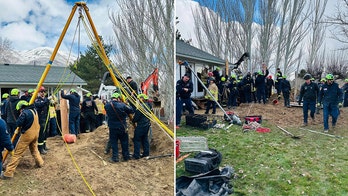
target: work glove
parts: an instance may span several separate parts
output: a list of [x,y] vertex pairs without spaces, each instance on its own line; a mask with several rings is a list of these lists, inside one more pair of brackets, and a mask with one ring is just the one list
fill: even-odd
[[338,106],[341,107],[343,106],[342,103],[339,103]]
[[12,150],[11,152],[10,150],[10,155],[13,156],[14,156],[14,150]]
[[317,107],[320,107],[322,105],[319,103],[317,103]]

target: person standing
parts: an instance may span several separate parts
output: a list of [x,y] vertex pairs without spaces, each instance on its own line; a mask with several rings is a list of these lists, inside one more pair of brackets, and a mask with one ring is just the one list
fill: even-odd
[[257,72],[257,76],[255,80],[255,84],[257,97],[258,103],[261,103],[261,99],[264,105],[265,103],[266,105],[266,78],[269,73],[268,69],[266,69],[265,74],[261,71],[259,71]]
[[230,77],[230,81],[228,85],[229,93],[228,99],[228,103],[227,105],[229,110],[232,107],[234,110],[237,105],[238,89],[237,90],[238,86],[238,82],[236,78],[236,75],[234,74]]
[[[323,78],[319,81],[321,82],[318,84],[319,89],[317,97],[319,96],[319,92],[321,91],[322,87],[326,82],[326,80],[327,79]],[[316,106],[316,114],[320,114],[320,112],[321,106]]]
[[34,158],[37,167],[43,167],[44,162],[38,150],[38,140],[40,127],[38,113],[36,110],[34,105],[29,105],[28,101],[21,100],[16,104],[16,109],[20,111],[20,115],[17,120],[16,123],[17,126],[20,127],[21,134],[15,149],[15,151],[3,175],[3,179],[11,179],[14,175],[15,170],[18,165],[23,154],[27,150],[28,146],[31,154]]
[[206,114],[210,113],[209,112],[211,106],[213,110],[212,114],[216,114],[216,102],[218,99],[219,90],[216,84],[215,83],[215,78],[211,78],[210,83],[208,89],[211,94],[211,96],[208,92],[206,96],[205,96],[208,100],[205,113]]
[[288,81],[286,76],[284,74],[281,81],[283,83],[279,84],[281,85],[281,89],[283,94],[284,102],[284,106],[289,108],[290,106],[290,98],[291,86],[289,81]]
[[130,101],[130,98],[128,101],[130,105],[135,111],[136,107],[132,102],[132,100],[135,101],[136,99],[136,98],[138,91],[138,87],[137,83],[133,80],[131,76],[128,76],[126,79],[129,86],[130,87],[128,91],[129,95],[132,97]]
[[277,92],[277,97],[279,101],[281,98],[282,87],[283,75],[281,71],[280,72],[280,68],[278,68],[277,67],[276,72],[275,88]]
[[64,92],[64,90],[61,91],[61,97],[69,100],[69,126],[70,132],[71,134],[75,134],[77,136],[79,132],[80,116],[81,111],[80,108],[80,96],[75,89],[71,89],[69,95],[65,95]]
[[95,129],[96,116],[95,115],[98,111],[98,109],[92,97],[92,93],[88,92],[85,99],[82,103],[81,112],[83,116],[85,122],[85,126],[86,132],[93,132]]
[[[141,157],[145,157],[149,156],[150,151],[149,136],[148,138],[149,131],[151,124],[150,119],[142,112],[146,110],[146,113],[151,112],[152,107],[148,101],[148,96],[144,94],[140,94],[139,93],[138,98],[140,101],[141,107],[144,109],[137,109],[132,120],[133,123],[136,123],[136,127],[134,132],[134,136],[133,140],[134,144],[134,149],[133,158],[136,159],[140,159]],[[140,149],[142,145],[143,151],[142,156],[140,153]]]
[[[6,105],[5,111],[5,115],[4,117],[7,124],[7,129],[11,136],[11,138],[12,138],[14,134],[17,127],[16,125],[16,121],[19,115],[19,111],[17,109],[16,111],[16,106],[19,101],[19,90],[17,89],[12,89],[10,93],[10,97],[9,100]],[[13,144],[15,147],[18,140],[19,136],[18,134],[13,143]]]
[[252,90],[254,87],[254,81],[251,75],[251,72],[248,72],[246,76],[244,77],[242,81],[243,87],[242,87],[244,95],[245,101],[246,103],[250,103],[252,102],[251,97],[252,93],[251,95]]
[[[310,110],[310,116],[313,122],[315,121],[315,116],[314,116],[316,108],[316,106],[317,96],[319,92],[319,88],[318,85],[311,80],[312,76],[309,74],[305,74],[304,78],[305,82],[305,83],[301,85],[300,92],[299,101],[298,99],[298,103],[300,106],[302,101],[303,103],[303,126],[307,126],[308,124],[308,110]],[[302,100],[303,98],[303,102]]]
[[54,137],[54,136],[58,135],[57,128],[57,112],[56,114],[57,106],[58,102],[57,102],[55,97],[53,95],[49,101],[49,119],[50,117],[49,121],[50,125],[49,124],[50,130],[48,136]]
[[194,114],[193,106],[192,105],[191,94],[193,91],[193,84],[191,80],[190,79],[191,76],[189,74],[185,74],[182,78],[176,82],[176,128],[179,128],[181,120],[181,117],[183,109],[183,104],[185,104],[186,108],[189,112],[190,116]]
[[96,117],[96,127],[98,127],[102,125],[105,117],[104,116],[104,105],[103,101],[98,98],[100,97],[96,97],[94,101],[95,101],[98,111]]
[[10,153],[12,156],[14,153],[14,147],[11,140],[10,135],[7,130],[6,127],[6,122],[2,119],[0,119],[0,159],[1,157],[0,164],[0,172],[2,176],[2,158],[3,160],[2,153],[1,153],[5,147]]
[[319,93],[317,106],[323,105],[323,116],[324,128],[324,132],[328,132],[329,130],[329,122],[328,124],[329,115],[331,115],[332,119],[332,128],[334,129],[336,125],[339,114],[339,106],[342,106],[343,96],[342,90],[340,89],[338,84],[337,83],[333,81],[335,77],[331,74],[327,74],[326,77],[327,82],[325,83]]
[[111,163],[119,162],[118,151],[118,140],[120,140],[122,151],[123,160],[128,161],[130,157],[129,154],[129,138],[127,130],[127,123],[126,119],[129,114],[133,114],[134,112],[132,108],[121,101],[121,95],[118,93],[114,93],[111,98],[113,99],[105,105],[105,109],[108,117],[109,135],[109,139],[111,144],[112,150],[112,156],[110,160]]
[[271,75],[269,75],[266,80],[266,98],[269,99],[271,97],[272,93],[272,89],[274,86],[274,80],[273,80]]
[[38,113],[39,119],[40,128],[38,140],[38,147],[40,154],[47,154],[47,149],[48,151],[46,144],[46,140],[48,136],[49,130],[49,118],[48,114],[49,106],[49,101],[47,97],[45,95],[45,89],[42,85],[39,90],[39,93],[34,103]]
[[6,117],[5,119],[6,115],[5,116],[6,109],[6,105],[9,100],[9,95],[8,93],[4,93],[2,96],[1,109],[1,117],[6,123]]
[[348,77],[346,80],[345,78],[345,84],[341,87],[343,88],[341,88],[344,95],[343,107],[348,107]]

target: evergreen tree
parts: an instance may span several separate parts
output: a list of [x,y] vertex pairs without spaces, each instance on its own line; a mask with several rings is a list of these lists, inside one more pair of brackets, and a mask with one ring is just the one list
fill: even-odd
[[[103,62],[101,58],[98,54],[96,50],[93,46],[87,46],[87,51],[86,49],[85,54],[81,54],[79,59],[78,62],[73,65],[70,65],[70,68],[74,73],[87,82],[87,87],[85,88],[93,93],[98,93],[101,81],[103,77],[104,73],[108,71]],[[101,36],[99,37],[102,43],[107,56],[111,53],[112,49],[112,45],[105,45]],[[112,84],[112,82],[110,78],[107,78],[109,79],[103,83],[107,84]]]

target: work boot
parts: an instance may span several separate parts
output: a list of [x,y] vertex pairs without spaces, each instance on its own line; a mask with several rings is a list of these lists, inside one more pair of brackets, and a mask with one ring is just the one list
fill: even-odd
[[309,124],[305,123],[304,123],[300,126],[303,127],[305,127]]
[[43,155],[47,154],[47,151],[45,150],[43,145],[39,145],[38,147],[39,153]]

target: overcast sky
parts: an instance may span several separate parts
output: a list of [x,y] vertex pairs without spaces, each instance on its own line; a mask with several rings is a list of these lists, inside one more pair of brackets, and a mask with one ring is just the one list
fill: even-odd
[[[1,7],[0,20],[1,24],[0,29],[0,38],[11,40],[13,49],[19,51],[34,49],[38,47],[49,47],[54,48],[71,12],[75,2],[80,2],[75,0],[0,0],[0,9]],[[90,0],[86,1],[91,17],[99,35],[103,36],[104,40],[113,36],[112,25],[108,17],[108,11],[111,10],[117,11],[115,0]],[[73,20],[70,25],[67,33],[59,50],[68,51],[70,49],[76,28],[77,27],[78,11],[76,11]],[[81,47],[85,47],[91,43],[82,25],[81,28]],[[77,49],[77,37],[74,46]],[[72,53],[78,53],[76,51]]]
[[[197,40],[195,39],[194,28],[194,22],[192,13],[192,9],[200,5],[196,2],[192,0],[176,0],[176,14],[178,18],[179,16],[179,22],[176,27],[180,32],[183,38],[186,39],[193,39],[193,45],[196,45]],[[326,41],[325,43],[327,48],[334,49],[336,49],[342,46],[342,44],[330,38],[330,33],[328,32],[326,37]],[[325,15],[332,15],[336,10],[336,6],[338,2],[343,0],[328,0],[326,11]]]

